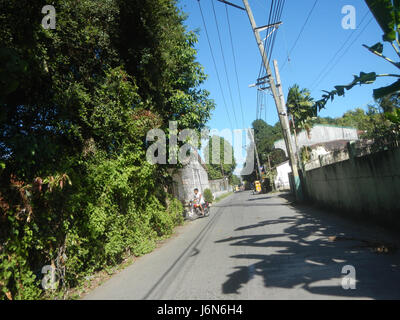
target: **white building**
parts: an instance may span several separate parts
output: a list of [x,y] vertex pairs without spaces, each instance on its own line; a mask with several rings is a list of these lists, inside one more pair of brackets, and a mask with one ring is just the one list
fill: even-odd
[[[297,134],[298,146],[299,150],[296,150],[294,135],[291,135],[292,146],[295,153],[301,151],[302,147],[306,146],[309,147],[314,146],[314,147],[311,153],[312,158],[318,159],[318,157],[330,153],[326,146],[331,147],[335,149],[346,144],[347,141],[352,141],[359,140],[357,128],[342,127],[329,125],[324,125],[318,124],[313,127],[308,134],[305,130]],[[276,167],[277,175],[274,182],[275,186],[278,190],[285,190],[290,189],[289,174],[292,172],[289,161],[285,161]],[[286,146],[283,139],[274,143],[275,149],[281,149],[287,154]]]
[[[297,134],[298,146],[300,150],[296,150],[296,146],[295,142],[294,135],[291,135],[292,145],[294,152],[299,152],[303,146],[310,146],[318,144],[323,143],[340,140],[351,141],[359,140],[358,134],[358,130],[355,128],[343,127],[328,125],[323,125],[319,124],[314,126],[311,130],[309,134],[304,130]],[[284,139],[277,141],[274,144],[275,149],[283,149],[287,157],[287,152]]]
[[289,173],[292,173],[289,161],[287,161],[282,163],[276,167],[277,172],[277,176],[276,176],[274,181],[275,187],[278,190],[290,190]]

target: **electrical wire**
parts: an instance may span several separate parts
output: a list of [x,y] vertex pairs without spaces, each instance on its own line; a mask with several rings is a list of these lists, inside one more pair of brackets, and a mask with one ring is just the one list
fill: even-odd
[[205,31],[207,39],[211,54],[218,81],[222,97],[224,102],[225,110],[227,114],[228,119],[232,130],[233,131],[232,121],[231,120],[229,114],[225,97],[223,92],[223,88],[221,82],[218,70],[210,40],[203,12],[200,2],[200,0],[198,0],[198,3],[202,19],[203,24]]
[[[264,55],[261,60],[260,67],[258,75],[258,79],[260,79],[264,70],[264,62],[263,64]],[[270,24],[272,15],[274,1],[276,0],[272,0],[271,3],[271,7],[269,13],[268,21],[268,25]],[[267,38],[264,43],[264,49],[265,49],[267,42]],[[264,54],[265,56],[265,52],[264,50]]]
[[374,19],[374,17],[371,17],[371,18],[358,35],[353,41],[347,48],[339,58],[334,65],[332,65],[330,69],[325,73],[323,77],[319,82],[319,83],[323,83],[322,82],[327,76],[336,66],[340,61],[347,53],[353,45],[360,37],[364,32],[369,25]]
[[[270,50],[272,37],[267,35],[271,34],[270,33],[270,28],[266,29],[267,36],[265,40],[264,41],[264,52],[261,61],[260,68],[258,76],[258,80],[259,79],[265,76],[266,72],[265,67],[263,61],[265,57],[270,58],[268,54]],[[276,22],[275,20],[276,12],[276,8],[277,0],[272,0],[269,12],[268,22],[267,25],[271,25]]]
[[276,24],[280,21],[285,3],[285,0],[272,0],[271,3],[270,11],[267,25],[271,27],[266,29],[267,37],[264,42],[264,47],[265,49],[263,58],[262,56],[261,64],[258,79],[263,78],[266,74],[265,66],[264,65],[263,60],[266,55],[269,61],[271,60],[277,34],[277,29]]
[[[285,4],[285,0],[272,0],[268,19],[268,24],[269,28],[267,28],[267,36],[264,42],[264,56],[262,57],[260,69],[258,79],[266,78],[267,72],[263,62],[265,55],[269,62],[272,58],[273,51],[276,40],[277,34],[277,27],[276,25],[280,20],[282,16],[283,10]],[[258,93],[257,108],[256,115],[257,119],[262,119],[262,112],[265,107],[265,102],[266,96],[263,95],[266,93],[258,89]]]
[[[285,4],[285,0],[279,1],[277,8],[276,15],[274,19],[274,23],[278,23],[281,18],[283,10],[284,4]],[[273,27],[274,31],[275,30],[272,36],[273,38],[269,49],[268,56],[271,60],[273,51],[276,41],[277,34],[276,27]]]
[[219,28],[214,4],[214,0],[209,0],[211,1],[214,17],[217,29],[218,38],[220,46],[221,52],[222,57],[224,66],[225,73],[228,85],[228,88],[231,100],[234,117],[237,127],[238,125],[237,119],[236,115],[234,102],[232,92],[228,74],[227,67],[222,43],[221,36]]
[[319,0],[316,0],[309,13],[298,35],[294,44],[290,50],[288,56],[289,54],[289,58],[286,60],[281,69],[282,72],[284,68],[285,68],[286,64],[290,59],[290,57],[293,51],[297,45],[300,38],[305,29],[305,28],[308,23],[315,8]]
[[236,57],[233,42],[232,32],[231,27],[229,15],[228,6],[229,5],[225,4],[225,8],[228,26],[230,39],[234,66],[235,73],[237,86],[239,98],[239,102],[241,111],[242,120],[243,130],[245,127],[244,120],[244,116],[242,100],[241,92],[240,87],[238,73],[237,68]]
[[[353,31],[347,38],[340,48],[338,49],[334,55],[325,66],[318,75],[316,79],[312,82],[311,87],[310,85],[311,90],[314,90],[317,85],[322,82],[328,72],[326,72],[331,65],[342,50],[343,50],[350,40],[356,33],[364,22],[370,11],[367,11],[363,17],[357,29],[353,30]],[[344,51],[347,52],[354,42]],[[340,57],[338,61],[340,61]],[[329,70],[332,69],[331,67]],[[323,78],[320,77],[323,76]],[[338,63],[334,64],[335,65]]]

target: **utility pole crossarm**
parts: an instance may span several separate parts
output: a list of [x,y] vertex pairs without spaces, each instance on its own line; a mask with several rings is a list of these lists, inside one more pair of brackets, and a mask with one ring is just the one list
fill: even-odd
[[239,6],[229,2],[225,0],[216,0],[220,2],[231,6],[242,10],[245,11],[246,11],[245,9]]
[[260,32],[270,28],[274,27],[274,29],[275,29],[281,25],[282,25],[282,22],[277,22],[279,23],[270,24],[265,26],[257,27],[256,26],[256,30]]

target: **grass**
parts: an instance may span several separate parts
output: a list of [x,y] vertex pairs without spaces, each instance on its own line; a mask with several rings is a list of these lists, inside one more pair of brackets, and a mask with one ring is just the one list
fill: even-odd
[[229,192],[225,194],[224,194],[219,197],[216,198],[213,203],[216,203],[224,199],[233,194],[233,192]]

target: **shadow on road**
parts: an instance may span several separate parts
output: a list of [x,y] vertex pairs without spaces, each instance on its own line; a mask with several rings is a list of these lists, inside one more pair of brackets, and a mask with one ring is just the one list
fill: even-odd
[[261,197],[261,198],[259,197],[257,198],[253,198],[246,200],[249,201],[253,201],[268,200],[272,198],[273,197]]
[[253,203],[249,204],[243,203],[237,203],[233,202],[231,203],[220,205],[213,205],[213,207],[219,208],[223,208],[242,207],[246,207],[244,208],[251,207],[264,207],[277,206],[281,206],[288,205],[290,204],[272,203],[268,204],[258,203]]
[[[238,294],[240,289],[246,285],[254,276],[262,276],[265,287],[276,288],[302,288],[310,293],[315,294],[338,297],[357,297],[379,299],[400,299],[400,260],[398,254],[379,254],[375,252],[377,243],[369,246],[367,241],[359,239],[354,235],[350,224],[345,227],[336,224],[334,220],[327,218],[326,214],[311,207],[297,206],[292,208],[293,215],[286,216],[275,219],[262,221],[256,224],[242,226],[233,231],[232,237],[216,241],[216,243],[228,243],[232,246],[245,246],[244,254],[232,255],[232,259],[243,260],[243,265],[237,264],[236,271],[228,275],[228,280],[222,284],[223,294]],[[351,265],[356,268],[357,290],[344,290],[341,285],[342,269],[344,265]],[[263,234],[263,227],[277,225],[278,234]],[[265,204],[257,204],[257,200],[262,201],[262,197],[255,200],[253,205],[265,206]],[[266,248],[272,254],[263,254],[261,248]],[[258,228],[260,234],[255,234]],[[249,264],[249,260],[254,262]]]

